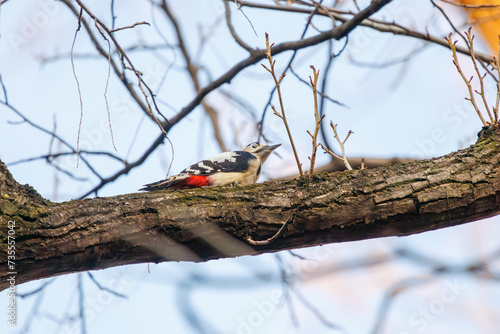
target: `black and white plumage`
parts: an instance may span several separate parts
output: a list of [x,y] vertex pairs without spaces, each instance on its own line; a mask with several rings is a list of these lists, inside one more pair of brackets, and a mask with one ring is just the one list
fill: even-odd
[[175,189],[190,188],[208,186],[223,186],[232,184],[243,185],[256,183],[260,176],[262,169],[262,165],[266,160],[272,151],[282,144],[268,146],[261,143],[256,142],[248,145],[241,151],[225,152],[187,167],[178,174],[161,181],[145,185],[145,186],[139,190],[150,191],[164,189]]

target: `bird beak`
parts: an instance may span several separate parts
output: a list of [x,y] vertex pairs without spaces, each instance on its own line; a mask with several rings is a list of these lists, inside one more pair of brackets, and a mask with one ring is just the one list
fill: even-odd
[[282,145],[283,144],[278,144],[274,145],[271,145],[266,147],[266,151],[269,151],[270,152]]

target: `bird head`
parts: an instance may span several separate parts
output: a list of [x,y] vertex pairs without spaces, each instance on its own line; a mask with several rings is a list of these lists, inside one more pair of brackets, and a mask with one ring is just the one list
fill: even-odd
[[263,164],[273,150],[280,146],[281,146],[281,144],[271,145],[266,145],[262,143],[257,142],[253,142],[245,147],[244,151],[251,153],[259,158],[261,162],[261,164]]

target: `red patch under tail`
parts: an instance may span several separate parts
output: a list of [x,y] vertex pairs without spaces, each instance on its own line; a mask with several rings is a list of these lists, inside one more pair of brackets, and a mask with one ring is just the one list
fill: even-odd
[[210,185],[209,181],[207,176],[201,175],[189,175],[189,176],[182,180],[177,183],[174,184],[169,188],[174,189],[191,188],[202,187]]

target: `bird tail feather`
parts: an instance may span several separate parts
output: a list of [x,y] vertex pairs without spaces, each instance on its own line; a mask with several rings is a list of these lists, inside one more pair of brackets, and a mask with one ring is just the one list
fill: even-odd
[[162,190],[170,188],[175,188],[175,184],[176,185],[182,181],[188,176],[186,175],[175,175],[163,180],[148,184],[144,185],[139,191],[151,191]]

